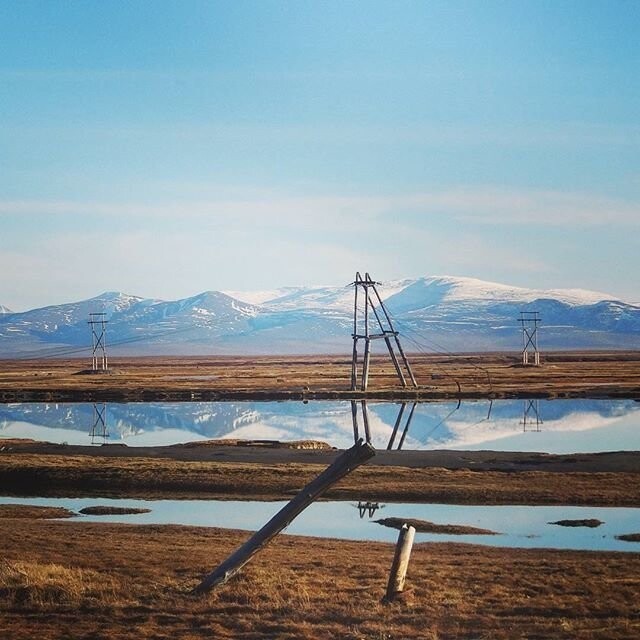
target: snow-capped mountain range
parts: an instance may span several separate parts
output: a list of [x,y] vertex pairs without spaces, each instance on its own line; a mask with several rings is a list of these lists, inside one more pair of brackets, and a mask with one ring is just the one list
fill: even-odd
[[[224,354],[350,353],[353,318],[353,286],[289,287],[265,291],[207,291],[192,297],[171,301],[144,298],[117,292],[108,292],[87,300],[41,308],[19,313],[0,312],[0,357],[24,355],[61,355],[91,347],[91,336],[87,323],[90,313],[106,313],[109,352],[117,354]],[[576,289],[538,290],[521,288],[469,278],[435,276],[386,282],[379,286],[380,293],[409,351],[443,351],[517,350],[521,347],[520,311],[539,311],[542,322],[538,336],[541,349],[601,348],[640,348],[640,306],[603,293]]]

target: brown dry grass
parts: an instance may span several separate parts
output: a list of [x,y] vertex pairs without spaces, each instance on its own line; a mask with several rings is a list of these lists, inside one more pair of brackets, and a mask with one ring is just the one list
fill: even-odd
[[[0,456],[0,484],[5,494],[82,496],[93,495],[127,497],[228,497],[249,499],[255,497],[274,499],[291,497],[324,469],[326,465],[290,463],[277,464],[187,461],[153,458],[96,457],[88,455],[70,455],[11,453]],[[640,474],[636,472],[616,472],[476,471],[456,469],[379,466],[367,464],[354,471],[327,492],[326,497],[335,499],[488,504],[561,504],[619,506],[640,506]]]
[[414,528],[416,532],[442,534],[463,535],[499,535],[495,531],[464,525],[438,524],[428,521],[418,519],[410,518],[389,517],[374,521],[381,525],[399,530],[402,529],[405,524]]
[[52,507],[36,506],[16,504],[2,504],[0,507],[0,518],[25,518],[38,519],[65,518],[74,516],[74,513],[62,507]]
[[[19,520],[0,522],[6,562],[14,571],[11,584],[30,585],[34,596],[15,598],[12,591],[0,591],[0,637],[16,640],[82,638],[121,640],[125,638],[158,639],[234,638],[242,640],[293,639],[431,639],[435,640],[545,638],[631,640],[640,636],[640,609],[637,598],[640,587],[640,554],[606,553],[486,548],[460,544],[415,544],[408,575],[408,591],[399,603],[381,605],[394,545],[280,536],[228,584],[203,597],[191,596],[190,589],[247,537],[243,532],[172,526],[141,526]],[[38,594],[49,581],[58,586],[58,597],[40,599]],[[28,578],[15,577],[15,568],[27,574]],[[65,589],[65,580],[81,585]]]
[[[9,401],[28,399],[30,391],[48,393],[50,398],[63,397],[74,398],[74,392],[85,396],[137,400],[171,397],[172,392],[193,393],[196,400],[208,393],[277,392],[345,392],[350,386],[350,359],[338,356],[226,357],[201,357],[111,358],[114,375],[80,376],[76,373],[88,365],[82,360],[4,361],[0,375],[0,398]],[[444,356],[413,354],[410,359],[418,383],[426,395],[458,394],[458,381],[461,393],[470,396],[538,394],[553,397],[557,395],[640,397],[640,352],[569,352],[544,354],[542,367],[518,367],[518,353],[474,354]],[[369,389],[380,391],[397,389],[399,384],[389,358],[373,357]]]
[[95,604],[105,605],[116,601],[118,585],[115,580],[105,573],[87,569],[71,568],[53,564],[1,561],[0,566],[0,599],[10,607],[31,608],[42,610],[54,608]]

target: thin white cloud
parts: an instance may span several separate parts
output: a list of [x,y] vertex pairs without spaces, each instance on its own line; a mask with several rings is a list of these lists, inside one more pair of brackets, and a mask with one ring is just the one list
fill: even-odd
[[135,217],[235,219],[256,223],[285,224],[312,229],[332,223],[348,224],[349,220],[370,221],[391,216],[397,222],[444,218],[481,224],[500,225],[535,225],[549,227],[572,227],[578,224],[593,227],[608,225],[636,227],[640,224],[640,204],[596,194],[530,189],[503,189],[495,187],[467,187],[420,193],[384,196],[329,196],[283,197],[272,193],[248,198],[217,199],[183,202],[81,202],[58,200],[0,200],[0,215],[77,215]]

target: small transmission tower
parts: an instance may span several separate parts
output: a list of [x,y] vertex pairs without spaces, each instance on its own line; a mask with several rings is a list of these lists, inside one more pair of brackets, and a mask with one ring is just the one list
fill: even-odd
[[106,350],[106,325],[108,321],[105,319],[106,313],[90,313],[88,323],[90,327],[92,336],[92,372],[108,372],[108,362]]
[[[357,271],[354,283],[354,295],[353,347],[351,380],[351,390],[356,390],[358,386],[358,366],[359,362],[358,349],[358,340],[364,340],[364,350],[360,390],[367,391],[371,351],[371,341],[377,339],[384,339],[398,377],[403,387],[408,387],[405,372],[414,388],[418,386],[408,361],[400,343],[398,333],[394,328],[390,317],[384,305],[376,286],[382,283],[373,281],[367,272],[363,277]],[[395,354],[394,343],[400,358]]]
[[[538,311],[521,311],[519,321],[521,324],[523,336],[522,364],[527,365],[540,366],[540,354],[538,349],[537,336],[537,332],[538,326],[541,322],[540,316]],[[532,356],[533,361],[530,361],[530,356]]]

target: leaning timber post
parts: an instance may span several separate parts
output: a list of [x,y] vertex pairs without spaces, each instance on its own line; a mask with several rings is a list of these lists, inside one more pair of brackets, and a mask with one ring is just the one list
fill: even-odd
[[369,444],[360,440],[354,446],[344,452],[326,469],[306,486],[266,524],[203,580],[193,591],[194,594],[203,593],[226,582],[234,575],[265,545],[287,526],[307,507],[315,501],[336,483],[375,455],[375,449]]
[[410,557],[415,534],[415,528],[404,523],[400,531],[390,572],[386,595],[383,601],[388,602],[393,601],[395,597],[403,591]]
[[351,377],[351,390],[353,391],[357,390],[358,364],[357,366],[358,358],[358,351],[357,346],[358,338],[354,333],[353,342],[352,362]]
[[356,278],[354,282],[355,287],[354,296],[354,308],[353,331],[353,346],[352,359],[351,382],[351,390],[354,391],[357,389],[357,377],[358,373],[357,369],[358,355],[357,345],[358,339],[358,323],[357,319],[358,303],[358,288],[357,284],[359,279],[359,273],[356,273]]
[[370,363],[371,343],[371,339],[367,336],[365,339],[364,355],[363,360],[363,367],[362,378],[361,391],[367,391],[369,374]]

